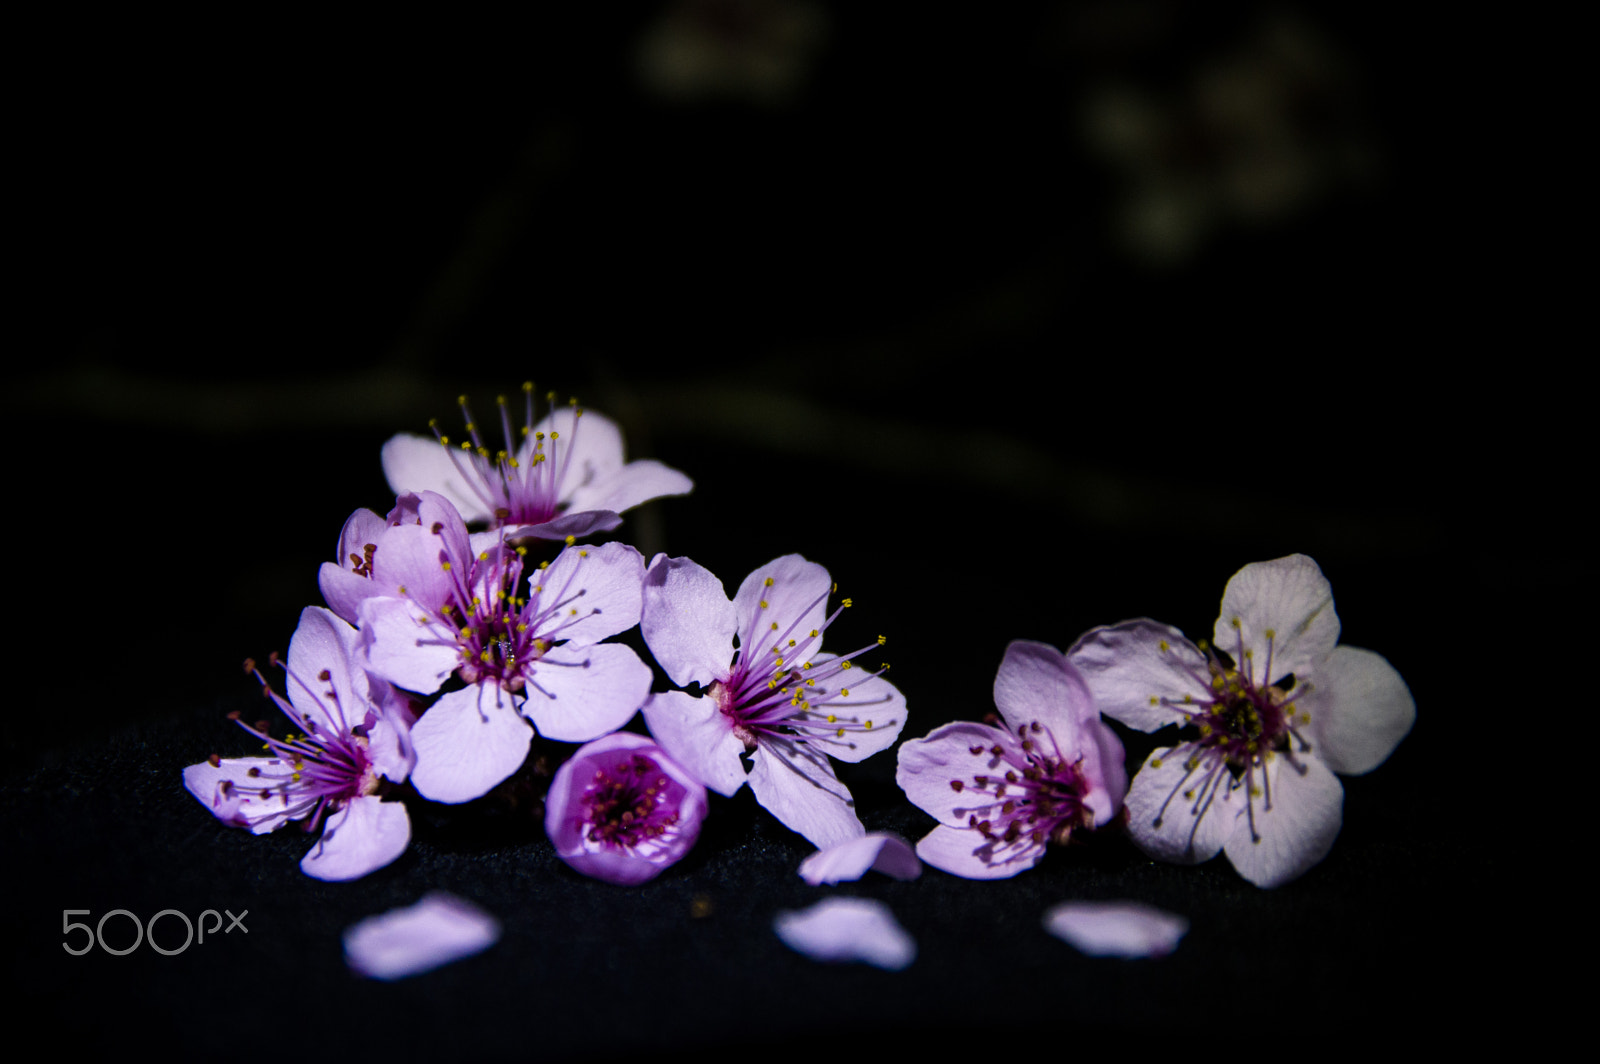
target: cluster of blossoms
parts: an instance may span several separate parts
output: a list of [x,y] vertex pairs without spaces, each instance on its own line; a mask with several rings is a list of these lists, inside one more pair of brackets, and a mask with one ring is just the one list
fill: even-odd
[[[874,655],[886,638],[843,652],[822,650],[824,634],[851,605],[821,565],[791,553],[748,573],[730,598],[717,576],[687,557],[645,557],[626,543],[580,544],[579,538],[616,529],[631,506],[693,488],[687,476],[652,461],[625,462],[618,427],[571,404],[536,421],[530,384],[520,432],[500,399],[503,448],[491,450],[462,399],[467,438],[395,436],[381,456],[396,502],[386,515],[357,509],[318,578],[328,608],[306,608],[288,649],[281,694],[253,663],[248,666],[293,729],[278,739],[267,721],[240,725],[262,744],[262,757],[211,758],[184,771],[185,786],[223,822],[263,834],[295,820],[319,838],[301,863],[307,874],[332,881],[358,878],[397,859],[411,840],[405,798],[460,804],[486,795],[521,770],[536,737],[580,745],[552,775],[545,802],[545,829],[560,858],[581,873],[624,885],[650,880],[694,847],[712,790],[729,797],[748,784],[759,804],[819,849],[800,870],[814,884],[859,877],[871,868],[908,880],[926,863],[967,879],[1009,878],[1082,833],[1123,825],[1141,850],[1160,860],[1195,864],[1224,851],[1241,876],[1265,888],[1289,882],[1326,856],[1341,826],[1342,789],[1335,773],[1362,774],[1384,761],[1412,726],[1415,708],[1401,676],[1377,653],[1341,646],[1330,586],[1314,562],[1299,555],[1246,566],[1229,581],[1212,639],[1192,643],[1176,629],[1144,618],[1090,630],[1066,651],[1022,639],[1007,646],[994,682],[995,710],[983,724],[959,719],[899,746],[897,783],[937,824],[914,848],[894,836],[868,835],[833,761],[857,762],[897,744],[907,703]],[[890,968],[909,964],[916,950],[884,908],[847,899],[780,919],[779,935],[820,956],[855,954]],[[1053,909],[1046,926],[1088,952],[1170,951],[1186,924],[1133,903]],[[352,938],[352,953],[372,972],[405,969],[388,954],[393,933],[428,945],[417,953],[430,964],[452,956],[459,935],[492,942],[492,919],[437,898],[412,917],[397,916]],[[1139,731],[1182,728],[1129,778],[1122,743],[1105,718]],[[652,692],[652,667],[616,637],[634,628],[675,688]],[[639,712],[650,735],[624,731]]]

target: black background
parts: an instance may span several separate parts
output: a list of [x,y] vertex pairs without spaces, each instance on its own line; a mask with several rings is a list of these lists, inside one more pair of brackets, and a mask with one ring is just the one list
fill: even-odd
[[[1240,1037],[1313,1027],[1340,1046],[1388,1022],[1426,1023],[1440,991],[1471,993],[1483,944],[1462,933],[1468,910],[1502,874],[1498,644],[1526,601],[1593,584],[1573,533],[1528,516],[1572,494],[1580,450],[1550,429],[1562,387],[1526,345],[1498,345],[1499,305],[1476,290],[1495,214],[1462,223],[1477,180],[1462,131],[1495,126],[1464,102],[1430,26],[1355,16],[1334,5],[1067,4],[954,17],[913,7],[696,3],[550,15],[529,26],[100,23],[31,37],[38,71],[13,131],[23,373],[11,380],[14,604],[4,798],[14,1008],[79,1047],[170,1040],[194,1053],[321,1043],[395,1054],[602,1056],[804,1046],[833,1054],[1196,1028]],[[482,411],[529,377],[623,423],[632,457],[655,456],[695,478],[695,493],[632,512],[617,537],[706,564],[732,589],[752,567],[794,550],[827,566],[857,605],[829,635],[834,650],[883,635],[914,735],[992,710],[992,675],[1012,638],[1068,645],[1086,628],[1145,614],[1206,635],[1226,579],[1245,563],[1303,551],[1331,578],[1347,642],[1383,652],[1412,686],[1419,722],[1386,765],[1346,784],[1344,831],[1330,857],[1293,885],[1262,893],[1218,860],[1196,869],[1154,865],[1109,832],[1000,884],[944,876],[809,889],[794,872],[809,848],[743,795],[716,801],[694,854],[650,885],[628,890],[584,879],[555,860],[529,807],[413,808],[415,841],[404,858],[355,884],[322,884],[298,873],[305,836],[226,830],[181,788],[184,765],[248,747],[224,713],[259,704],[238,661],[285,647],[350,510],[390,505],[377,450],[394,431],[457,426],[460,391]],[[475,900],[505,922],[503,941],[485,955],[398,985],[353,979],[339,954],[341,929],[438,887]],[[818,966],[783,948],[770,921],[831,891],[884,898],[921,948],[905,973]],[[1194,928],[1173,957],[1141,963],[1085,959],[1040,930],[1044,909],[1067,898],[1135,898],[1187,915]],[[248,928],[175,957],[61,953],[57,911],[249,909]],[[662,82],[640,72],[670,24],[731,55],[793,64],[792,83]],[[866,826],[918,837],[933,824],[893,786],[893,754],[842,769]],[[1138,94],[1165,125],[1144,154],[1107,155],[1087,132],[1112,90]],[[1181,239],[1130,244],[1122,220],[1156,186],[1182,207]],[[1218,82],[1247,86],[1235,111],[1203,102]],[[1276,200],[1258,182],[1286,167],[1302,178]],[[787,46],[783,11],[805,14]]]

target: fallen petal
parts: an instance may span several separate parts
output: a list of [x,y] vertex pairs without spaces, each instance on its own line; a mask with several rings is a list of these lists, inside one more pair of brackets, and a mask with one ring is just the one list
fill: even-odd
[[910,965],[916,956],[916,944],[898,923],[887,906],[873,898],[831,897],[805,910],[782,912],[775,920],[774,929],[782,941],[791,948],[815,960],[827,962],[861,961],[887,970],[901,970]]
[[876,870],[897,880],[911,880],[921,875],[921,865],[911,845],[898,835],[886,833],[870,833],[861,837],[848,840],[820,850],[806,858],[800,865],[799,875],[812,886],[859,880],[868,870]]
[[344,945],[347,963],[358,974],[387,981],[422,973],[482,951],[495,943],[500,935],[500,922],[467,901],[442,892],[431,893],[415,904],[362,920],[344,932]]
[[1172,952],[1189,927],[1188,919],[1136,902],[1068,902],[1057,905],[1047,911],[1044,920],[1045,929],[1087,955],[1132,958],[1161,956]]

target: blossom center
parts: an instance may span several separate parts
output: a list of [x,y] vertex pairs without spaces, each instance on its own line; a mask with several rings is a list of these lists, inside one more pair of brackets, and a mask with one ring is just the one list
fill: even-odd
[[[496,397],[504,447],[492,450],[487,446],[464,396],[458,397],[469,438],[453,448],[448,437],[441,434],[435,421],[429,424],[463,479],[491,517],[490,527],[546,523],[566,509],[561,490],[567,481],[582,410],[575,399],[568,401],[574,412],[573,425],[566,440],[556,430],[534,432],[533,384],[526,381],[522,387],[525,398],[525,420],[520,430],[514,429],[506,395]],[[550,392],[547,396],[553,410],[557,393]]]
[[664,834],[679,821],[677,810],[683,788],[664,773],[653,759],[643,754],[637,754],[597,770],[582,797],[587,840],[610,849],[634,848]]
[[[1036,720],[990,745],[976,744],[968,748],[969,754],[982,760],[986,771],[950,780],[953,791],[978,795],[979,807],[968,816],[968,825],[991,843],[1009,845],[1025,837],[1034,845],[1066,842],[1075,828],[1092,828],[1095,817],[1084,801],[1090,787],[1079,761],[1068,762],[1056,747],[1053,736]],[[990,726],[1004,726],[1004,722],[991,715]]]

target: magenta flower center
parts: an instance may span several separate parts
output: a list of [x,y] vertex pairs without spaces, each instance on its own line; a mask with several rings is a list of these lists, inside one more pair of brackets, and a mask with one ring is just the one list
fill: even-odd
[[[949,781],[953,791],[974,794],[987,811],[985,816],[969,815],[968,825],[992,843],[1008,845],[1026,836],[1033,844],[1064,843],[1076,827],[1092,828],[1095,817],[1084,801],[1090,786],[1078,762],[1068,762],[1055,747],[1053,739],[1036,720],[1003,742],[969,747],[969,753],[980,760],[983,771]],[[998,718],[990,717],[991,725],[1005,726]],[[1052,749],[1046,750],[1041,741],[1048,739]]]
[[[570,437],[563,440],[559,432],[533,432],[534,419],[533,384],[526,381],[522,387],[525,397],[525,421],[520,430],[514,430],[505,396],[496,397],[505,447],[493,450],[487,446],[463,396],[459,400],[470,439],[453,448],[448,438],[439,433],[436,422],[430,425],[467,485],[492,516],[491,527],[546,523],[565,509],[560,494],[569,473],[576,435],[583,411],[573,399],[574,421]],[[521,448],[531,436],[532,448],[524,455]],[[556,395],[553,391],[547,397],[553,407]]]
[[632,848],[663,835],[679,822],[678,811],[686,790],[681,785],[670,779],[653,759],[643,754],[635,754],[598,769],[582,797],[587,839],[613,849]]

